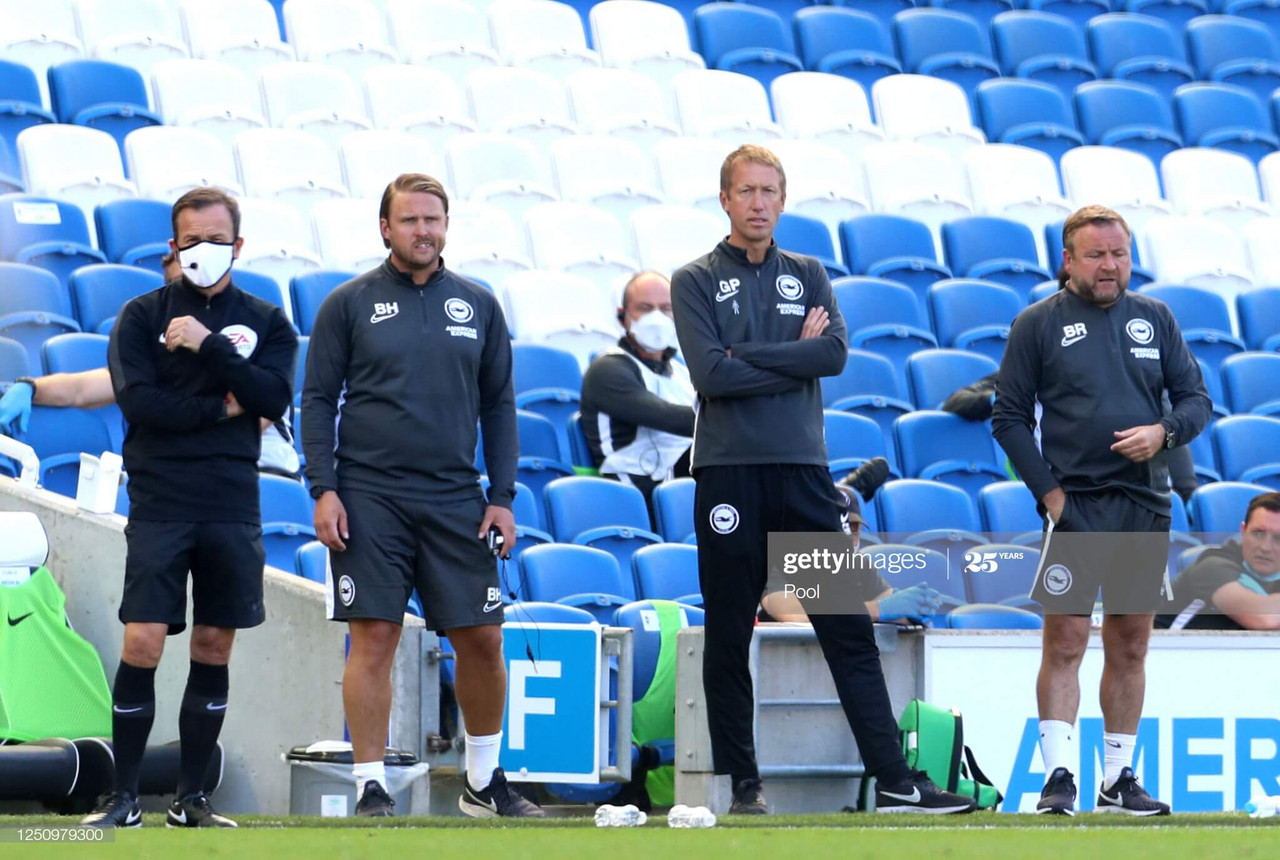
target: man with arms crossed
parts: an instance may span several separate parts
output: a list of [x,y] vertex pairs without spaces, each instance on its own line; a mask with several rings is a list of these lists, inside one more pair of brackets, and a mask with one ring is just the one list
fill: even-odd
[[[1127,290],[1131,272],[1130,231],[1120,214],[1101,206],[1088,206],[1066,219],[1063,233],[1067,288],[1025,310],[1015,320],[997,380],[992,431],[1036,499],[1046,519],[1046,534],[1032,597],[1044,606],[1042,661],[1037,683],[1042,755],[1048,777],[1036,812],[1072,816],[1077,789],[1069,766],[1080,696],[1078,672],[1090,635],[1090,617],[1100,586],[1107,611],[1102,629],[1104,660],[1100,696],[1105,725],[1105,774],[1096,809],[1140,816],[1169,815],[1169,806],[1154,799],[1138,783],[1131,768],[1145,689],[1145,658],[1154,613],[1168,592],[1166,575],[1170,506],[1166,451],[1189,442],[1205,427],[1212,410],[1200,372],[1167,305]],[[1034,437],[1036,402],[1042,405],[1039,448]],[[1166,416],[1161,401],[1167,388],[1174,409]]]

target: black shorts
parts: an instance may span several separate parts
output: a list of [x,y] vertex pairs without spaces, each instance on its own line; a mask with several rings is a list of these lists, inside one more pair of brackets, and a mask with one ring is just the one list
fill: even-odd
[[344,552],[330,552],[326,580],[326,616],[332,620],[375,619],[401,623],[411,594],[417,588],[428,628],[441,632],[463,627],[503,623],[503,606],[496,563],[485,541],[476,537],[487,505],[483,498],[449,502],[413,501],[341,489],[338,494],[347,512],[349,534]]
[[190,571],[194,624],[235,630],[254,627],[264,623],[263,582],[265,555],[261,539],[261,526],[255,523],[221,522],[165,522],[130,519],[125,528],[127,555],[124,589],[118,618],[123,622],[168,623],[170,636],[186,628],[187,575]]
[[1154,512],[1117,489],[1083,493],[1068,492],[1058,524],[1046,523],[1041,560],[1030,597],[1042,605],[1047,614],[1091,615],[1101,587],[1104,611],[1113,614],[1142,614],[1164,611],[1170,591],[1166,572],[1171,517]]

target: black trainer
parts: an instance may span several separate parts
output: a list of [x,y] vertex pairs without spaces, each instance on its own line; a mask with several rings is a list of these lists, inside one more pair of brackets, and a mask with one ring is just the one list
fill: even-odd
[[238,823],[214,811],[207,796],[202,791],[180,798],[175,798],[168,808],[166,823],[166,828],[237,828]]
[[882,457],[875,457],[863,464],[840,481],[855,490],[860,494],[865,502],[870,502],[874,496],[875,491],[886,481],[890,473],[890,468],[887,460]]
[[472,788],[468,780],[464,779],[464,791],[458,802],[460,810],[467,815],[476,818],[520,817],[543,818],[547,815],[541,808],[522,796],[509,784],[501,767],[494,769],[490,784],[483,790],[477,791]]
[[763,815],[768,813],[768,808],[763,793],[761,780],[757,778],[749,778],[738,781],[735,785],[733,791],[733,797],[728,813],[732,815],[742,814],[749,815]]
[[137,796],[127,792],[114,792],[101,797],[94,811],[82,818],[78,824],[83,827],[106,828],[110,827],[127,828],[137,828],[142,826],[142,815]]
[[1101,787],[1096,803],[1096,811],[1116,813],[1142,817],[1151,816],[1163,816],[1172,814],[1170,806],[1153,798],[1138,783],[1131,768],[1125,767],[1110,791]]
[[355,817],[386,817],[393,816],[394,801],[379,781],[371,779],[366,782],[364,790],[355,807]]
[[884,785],[877,781],[876,792],[876,813],[959,814],[974,812],[977,807],[976,800],[940,789],[924,772],[912,769],[906,781],[896,785]]
[[1058,767],[1050,775],[1042,791],[1041,798],[1036,807],[1036,814],[1048,814],[1074,816],[1074,805],[1077,793],[1073,774],[1064,767]]

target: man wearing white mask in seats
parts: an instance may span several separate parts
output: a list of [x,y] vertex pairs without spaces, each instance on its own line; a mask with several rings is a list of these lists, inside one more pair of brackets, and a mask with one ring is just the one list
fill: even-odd
[[581,402],[582,425],[594,463],[601,474],[638,487],[649,504],[654,486],[670,478],[688,476],[694,419],[694,390],[685,366],[674,360],[677,344],[672,312],[669,279],[655,272],[643,272],[634,276],[625,286],[618,315],[625,332],[619,343],[593,360],[584,377]]

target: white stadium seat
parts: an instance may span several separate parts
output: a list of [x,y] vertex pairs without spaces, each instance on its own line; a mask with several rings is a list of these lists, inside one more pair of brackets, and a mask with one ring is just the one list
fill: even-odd
[[495,67],[478,69],[468,74],[466,83],[472,109],[479,130],[516,136],[528,140],[547,153],[552,142],[565,136],[577,134],[577,127],[572,120],[564,87],[559,80],[543,72],[525,68]]
[[1252,286],[1252,276],[1243,244],[1231,227],[1205,217],[1166,216],[1150,220],[1141,235],[1143,264],[1154,270],[1158,281],[1204,287],[1219,293],[1226,300],[1235,327],[1235,296]]
[[631,70],[651,77],[669,89],[671,81],[683,72],[705,68],[703,57],[691,49],[688,26],[680,12],[670,6],[648,0],[611,0],[591,6],[589,17],[593,43],[606,66]]
[[117,199],[137,196],[134,184],[126,178],[119,148],[114,137],[104,131],[67,124],[43,124],[30,127],[19,133],[17,140],[17,153],[22,165],[23,179],[30,193],[58,198],[78,206],[85,214],[92,237],[95,205]]
[[165,126],[153,126],[134,130],[125,139],[125,153],[130,173],[141,196],[173,203],[184,193],[196,187],[218,187],[235,196],[242,196],[231,147],[210,133],[196,129]]
[[1135,233],[1141,235],[1144,226],[1150,219],[1170,214],[1170,206],[1161,196],[1159,180],[1152,161],[1141,153],[1110,146],[1085,146],[1072,148],[1062,155],[1061,168],[1065,192],[1074,207],[1096,204],[1106,205],[1122,215]]
[[653,79],[628,70],[609,68],[580,69],[565,80],[576,123],[583,133],[608,135],[630,141],[649,151],[658,140],[680,136],[680,129],[669,113],[669,101],[664,95],[661,88]]
[[311,214],[316,248],[325,267],[353,271],[366,271],[380,265],[387,255],[380,228],[379,210],[380,197],[323,201],[312,207]]
[[487,21],[477,8],[464,0],[388,0],[386,11],[388,28],[402,56],[409,62],[449,74],[460,84],[465,80],[466,74],[475,69],[500,65],[491,43]]
[[784,136],[780,127],[772,121],[767,93],[759,82],[748,76],[719,70],[697,70],[682,73],[672,81],[684,134],[730,140],[737,144],[748,143],[767,144]]
[[294,129],[309,132],[335,146],[342,137],[354,131],[370,129],[370,122],[364,114],[364,101],[360,93],[347,75],[339,70],[316,63],[293,62],[273,64],[260,71],[260,84],[267,117],[273,127]]
[[962,167],[945,152],[940,149],[916,142],[896,141],[867,146],[862,152],[864,177],[873,211],[900,215],[918,220],[928,225],[933,233],[938,259],[942,259],[940,231],[942,223],[972,214],[972,205]]
[[320,257],[315,248],[312,229],[309,220],[289,205],[276,201],[248,197],[239,199],[241,218],[241,236],[244,240],[236,266],[272,277],[280,285],[283,295],[289,295],[289,281],[293,276],[321,267]]
[[401,132],[376,130],[356,132],[345,137],[338,148],[347,188],[352,197],[380,199],[390,181],[402,173],[425,173],[443,179],[444,171],[443,155],[421,138]]
[[446,259],[450,268],[467,276],[477,278],[490,285],[498,296],[507,277],[517,272],[532,270],[533,266],[527,251],[524,233],[504,210],[487,203],[459,200],[451,201],[447,236]]
[[101,59],[129,66],[138,70],[150,88],[150,69],[158,61],[190,56],[176,8],[166,0],[76,0],[75,5],[80,31],[87,53]]
[[732,143],[724,140],[685,137],[660,142],[654,146],[654,157],[663,190],[669,202],[696,207],[723,220],[724,212],[719,200],[720,187],[719,180],[721,167],[726,156],[737,147]]
[[152,68],[154,107],[166,124],[186,126],[210,133],[229,145],[237,133],[248,129],[266,127],[267,123],[262,111],[260,93],[255,81],[233,65],[212,60],[194,59],[176,59],[158,62]]
[[417,66],[395,65],[376,67],[365,73],[364,88],[369,117],[375,128],[409,133],[422,139],[441,151],[448,139],[457,134],[476,131],[462,87],[445,72]]
[[82,58],[85,52],[78,30],[71,0],[44,0],[36,4],[28,0],[0,0],[0,54],[10,61],[22,63],[32,68],[37,80],[45,109],[50,106],[47,77],[47,67],[67,61]]
[[600,66],[599,54],[587,48],[581,17],[573,6],[551,0],[496,0],[488,6],[487,15],[493,43],[503,61],[513,65],[534,69],[562,78],[580,69]]
[[573,353],[581,366],[584,370],[593,355],[616,344],[620,332],[615,319],[615,308],[590,280],[562,272],[530,271],[514,274],[507,278],[502,292],[509,326],[515,339],[556,347]]
[[631,213],[639,208],[663,202],[663,197],[657,187],[652,161],[638,146],[625,140],[598,135],[583,135],[558,141],[552,145],[552,167],[561,199],[590,204],[605,211],[617,219],[626,236]]
[[885,140],[883,131],[873,124],[866,92],[858,82],[838,75],[813,72],[792,72],[774,78],[770,86],[772,101],[778,122],[788,137],[816,140],[839,149],[853,160],[864,146]]
[[683,265],[711,251],[728,232],[726,219],[690,207],[667,205],[657,205],[638,210],[632,215],[631,225],[638,253],[638,261],[643,269],[656,271],[668,276]]
[[1245,225],[1241,231],[1248,252],[1250,267],[1255,283],[1267,285],[1280,284],[1280,218],[1255,218]]
[[526,213],[526,230],[538,269],[568,272],[586,278],[595,284],[609,302],[616,301],[618,287],[637,271],[637,265],[629,252],[629,241],[618,220],[605,211],[586,204],[561,202],[536,205]]
[[184,31],[193,57],[224,62],[234,66],[255,80],[260,68],[275,62],[291,61],[295,58],[293,48],[280,39],[276,14],[268,0],[219,0],[217,4],[202,0],[180,0],[179,9]]
[[860,165],[853,163],[837,148],[815,140],[782,140],[769,147],[781,160],[786,177],[786,210],[799,215],[815,218],[826,224],[831,232],[834,247],[839,247],[839,226],[842,221],[869,212]]
[[888,140],[909,140],[936,147],[958,158],[970,147],[985,143],[984,133],[974,126],[967,96],[963,88],[954,82],[926,75],[894,74],[877,80],[872,86],[872,96],[878,121]]
[[233,147],[242,186],[248,195],[290,204],[306,218],[313,203],[323,200],[347,196],[336,152],[322,139],[302,130],[269,128],[242,132],[235,140]]
[[1211,147],[1189,147],[1171,152],[1161,160],[1161,173],[1167,199],[1177,214],[1203,215],[1237,228],[1242,227],[1253,219],[1272,215],[1271,207],[1261,201],[1258,173],[1251,160],[1241,154]]
[[551,185],[550,169],[544,156],[528,141],[509,135],[477,133],[453,137],[446,146],[446,160],[455,194],[461,199],[491,203],[506,211],[517,225],[523,223],[524,212],[533,204],[557,200],[558,196]]
[[1048,260],[1044,237],[1044,225],[1064,220],[1075,210],[1060,193],[1057,169],[1052,158],[1039,150],[1008,144],[989,144],[968,149],[963,156],[975,212],[1014,220],[1027,226],[1035,237],[1040,263],[1055,272],[1060,262]]
[[344,71],[356,83],[370,67],[401,62],[399,54],[387,41],[384,17],[374,5],[366,0],[292,0],[284,5],[284,19],[289,42],[294,45],[299,60],[325,64]]

